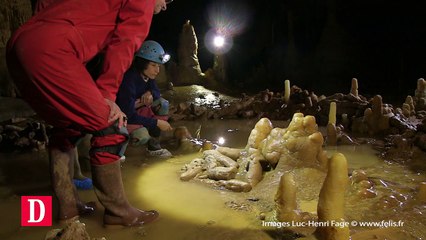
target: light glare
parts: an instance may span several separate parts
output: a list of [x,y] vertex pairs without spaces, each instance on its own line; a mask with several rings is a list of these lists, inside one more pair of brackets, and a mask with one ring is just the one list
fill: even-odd
[[216,47],[223,47],[225,42],[225,38],[222,36],[215,36],[213,42]]
[[219,137],[218,142],[219,145],[223,145],[225,143],[225,139],[223,137]]

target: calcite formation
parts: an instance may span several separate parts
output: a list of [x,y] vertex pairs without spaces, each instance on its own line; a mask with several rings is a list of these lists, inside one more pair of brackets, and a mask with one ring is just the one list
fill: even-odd
[[337,138],[336,119],[336,104],[335,102],[331,102],[330,104],[329,119],[327,126],[327,144],[333,146],[337,145]]
[[284,101],[285,103],[289,103],[290,97],[290,80],[285,80],[285,86],[284,97]]
[[305,116],[300,113],[295,113],[292,120],[286,129],[275,128],[267,138],[261,152],[269,162],[278,159],[278,165],[288,165],[294,167],[309,167],[321,169],[325,169],[327,162],[326,152],[322,148],[324,141],[322,134],[318,131],[318,127],[313,116]]
[[327,175],[322,187],[319,197],[318,206],[318,222],[323,223],[327,223],[326,226],[317,227],[316,233],[321,239],[334,240],[342,240],[349,239],[349,225],[345,223],[344,215],[345,193],[348,183],[348,174],[347,161],[343,154],[338,153],[333,155],[329,162]]
[[296,194],[297,190],[296,183],[294,180],[293,174],[290,172],[286,172],[281,176],[280,181],[277,192],[275,196],[276,208],[276,217],[279,221],[283,222],[300,221],[300,212],[297,207]]
[[273,128],[272,124],[269,119],[265,118],[261,118],[256,124],[254,128],[251,132],[249,136],[246,148],[252,148],[259,149],[261,143],[270,133]]
[[350,94],[357,98],[359,98],[358,93],[358,80],[356,78],[352,78],[351,85],[351,87]]
[[415,106],[417,111],[424,110],[426,110],[426,82],[423,78],[419,78],[417,83],[417,87],[415,91],[414,100]]
[[188,84],[200,84],[202,79],[205,76],[202,72],[198,58],[198,41],[194,29],[189,20],[183,25],[181,34],[179,39],[178,56],[178,78],[175,84],[179,85]]
[[202,158],[197,158],[185,165],[182,169],[181,180],[187,181],[194,178],[204,181],[207,179],[218,181],[213,183],[234,191],[249,191],[259,183],[263,179],[264,172],[276,167],[280,164],[292,167],[310,167],[325,170],[327,163],[327,158],[326,153],[321,149],[324,141],[322,135],[318,130],[314,116],[305,116],[300,113],[296,113],[287,128],[274,128],[269,119],[263,118],[258,121],[249,136],[245,149],[239,149],[220,147],[214,150],[204,151]]
[[[326,143],[329,146],[333,146],[346,144],[351,145],[357,145],[358,143],[354,140],[347,134],[344,131],[344,126],[341,124],[336,125],[336,121],[337,117],[336,115],[337,107],[335,102],[331,102],[330,104],[329,119],[326,129],[327,134]],[[348,116],[344,115],[343,115],[345,119]]]
[[415,110],[414,101],[412,97],[411,96],[407,96],[405,101],[402,106],[402,114],[406,117],[414,116],[415,114]]
[[380,95],[376,95],[372,100],[372,106],[371,108],[367,108],[365,112],[364,113],[364,119],[368,126],[370,135],[373,135],[377,133],[385,130],[389,128],[389,118],[395,115],[393,113],[392,111],[388,106],[383,104],[382,98]]

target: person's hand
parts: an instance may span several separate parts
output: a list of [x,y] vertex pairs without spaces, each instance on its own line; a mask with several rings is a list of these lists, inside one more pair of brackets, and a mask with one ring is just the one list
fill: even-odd
[[109,123],[114,122],[117,120],[118,120],[118,128],[125,127],[127,124],[127,118],[126,116],[121,110],[116,103],[106,98],[105,97],[105,101],[110,108],[110,113],[108,117],[108,121]]
[[153,97],[151,92],[149,91],[148,91],[141,96],[141,101],[142,105],[149,106],[153,103]]
[[141,98],[137,98],[135,102],[135,109],[137,109],[143,106],[144,104],[142,102],[142,96]]
[[161,129],[159,130],[165,131],[169,131],[173,130],[173,129],[170,124],[166,121],[158,119],[157,122],[157,127]]

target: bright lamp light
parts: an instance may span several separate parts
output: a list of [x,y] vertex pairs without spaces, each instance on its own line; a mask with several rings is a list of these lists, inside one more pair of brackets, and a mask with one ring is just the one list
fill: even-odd
[[215,36],[213,40],[213,42],[214,46],[220,48],[224,46],[225,42],[225,38],[222,36],[218,36],[220,35],[216,36]]

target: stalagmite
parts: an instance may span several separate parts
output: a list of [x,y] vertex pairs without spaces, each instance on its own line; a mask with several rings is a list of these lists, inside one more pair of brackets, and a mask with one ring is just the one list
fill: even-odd
[[334,125],[336,125],[336,102],[331,102],[330,105],[329,115],[329,119],[328,123],[330,124],[330,123]]
[[297,190],[295,180],[294,182],[293,173],[287,172],[281,176],[277,192],[275,196],[276,210],[276,217],[278,221],[284,222],[299,221],[299,216],[297,208],[296,194]]
[[327,223],[327,225],[323,227],[318,227],[315,233],[319,239],[326,240],[345,240],[349,239],[349,226],[345,224],[344,215],[345,193],[348,183],[348,174],[347,161],[344,155],[336,152],[329,161],[328,172],[324,182],[319,196],[318,207],[318,221],[321,223]]
[[334,146],[338,145],[337,144],[337,139],[336,120],[336,102],[332,102],[330,103],[329,118],[327,128],[327,145]]
[[285,103],[289,103],[290,95],[290,82],[289,80],[285,80],[285,86],[284,99]]
[[337,144],[337,130],[335,125],[330,123],[328,123],[327,128],[327,145],[330,146],[336,146]]
[[375,95],[373,98],[372,105],[372,109],[373,113],[377,118],[381,116],[383,114],[383,110],[382,105],[383,104],[382,97],[379,95]]
[[358,97],[358,82],[356,78],[352,78],[351,87],[350,93],[356,97]]
[[372,108],[367,108],[364,112],[364,121],[367,125],[369,134],[372,135],[383,132],[385,130],[389,129],[390,125],[389,121],[389,117],[393,114],[391,113],[385,113],[384,108],[382,102],[382,97],[379,95],[375,95],[372,101]]
[[[415,115],[415,107],[413,98],[409,95],[406,98],[405,103],[403,103],[403,114],[407,117]],[[405,112],[404,110],[405,107]]]
[[178,70],[178,79],[176,80],[176,84],[197,84],[201,83],[204,76],[202,72],[198,58],[198,41],[194,29],[189,20],[183,25],[182,31],[179,38],[178,57],[178,63],[179,61]]
[[414,101],[415,103],[416,111],[425,110],[426,110],[426,82],[423,78],[419,78],[417,82],[417,87],[415,91]]

